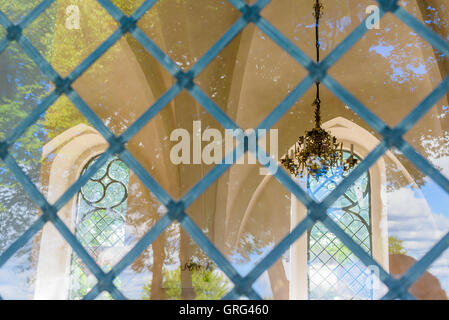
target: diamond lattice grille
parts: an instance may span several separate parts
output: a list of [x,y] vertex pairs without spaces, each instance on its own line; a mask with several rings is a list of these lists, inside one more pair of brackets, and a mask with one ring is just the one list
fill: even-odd
[[[328,74],[327,70],[355,44],[368,30],[364,21],[318,65],[310,59],[271,24],[258,13],[269,4],[270,0],[258,0],[252,6],[241,0],[227,0],[241,12],[241,16],[188,72],[184,72],[135,25],[158,0],[145,0],[132,15],[127,16],[108,0],[97,0],[119,24],[118,29],[86,59],[66,77],[60,76],[23,34],[23,30],[42,14],[54,1],[44,0],[16,25],[0,11],[0,24],[6,30],[7,36],[0,41],[0,54],[13,42],[17,42],[23,50],[39,67],[43,74],[49,78],[55,86],[53,90],[8,137],[0,142],[0,157],[43,213],[38,220],[0,256],[0,267],[48,222],[53,224],[98,281],[84,298],[91,299],[107,290],[115,300],[125,298],[113,281],[157,236],[176,219],[201,248],[229,278],[235,286],[224,298],[237,298],[243,295],[256,299],[260,297],[251,286],[289,247],[296,240],[314,224],[319,221],[343,243],[366,266],[377,266],[380,270],[380,278],[389,289],[384,298],[412,298],[407,290],[420,276],[449,246],[449,234],[445,235],[426,255],[399,279],[394,279],[332,219],[327,216],[327,209],[392,146],[396,147],[418,168],[449,193],[449,181],[403,139],[403,135],[449,90],[449,78],[445,79],[436,89],[394,128],[388,126],[355,98]],[[325,199],[318,203],[304,191],[282,170],[276,170],[275,177],[308,208],[308,216],[287,236],[246,276],[242,277],[209,240],[186,213],[185,209],[231,166],[226,164],[218,165],[188,192],[178,200],[172,199],[167,193],[126,149],[125,144],[172,99],[185,88],[224,128],[236,130],[237,126],[193,81],[196,76],[251,22],[290,55],[310,73],[260,124],[257,129],[269,129],[306,91],[318,79],[384,138],[381,142]],[[112,155],[117,155],[139,178],[168,210],[153,228],[109,271],[105,272],[99,267],[76,237],[56,214],[106,162]],[[53,204],[49,203],[19,166],[10,154],[10,147],[52,104],[60,95],[66,95],[75,106],[104,137],[109,144],[107,151]],[[121,136],[115,136],[103,123],[72,87],[74,81],[126,33],[130,34],[178,81],[163,95],[134,123]],[[382,17],[387,11],[392,13],[442,53],[449,56],[449,44],[400,7],[395,0],[378,0]],[[235,159],[241,156],[237,147],[231,154],[226,155],[227,159]]]

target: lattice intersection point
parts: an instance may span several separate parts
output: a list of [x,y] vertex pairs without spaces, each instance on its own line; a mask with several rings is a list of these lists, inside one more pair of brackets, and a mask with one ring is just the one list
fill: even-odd
[[[55,85],[55,89],[0,143],[0,157],[22,185],[31,198],[42,209],[42,215],[13,243],[0,256],[0,267],[48,222],[53,224],[98,281],[94,288],[83,298],[92,300],[103,291],[108,291],[114,299],[126,299],[112,282],[150,244],[176,219],[199,246],[231,280],[235,286],[224,298],[238,298],[243,295],[253,299],[261,299],[251,286],[290,246],[318,220],[360,259],[366,266],[377,266],[380,271],[380,278],[390,290],[383,299],[414,299],[407,290],[449,246],[449,232],[438,243],[399,279],[394,279],[371,257],[336,223],[327,214],[327,209],[365,172],[391,147],[396,147],[419,169],[449,193],[449,181],[402,138],[449,89],[449,77],[443,80],[440,85],[394,128],[389,127],[325,72],[340,58],[368,31],[365,20],[348,36],[318,65],[259,14],[271,0],[258,0],[252,7],[242,0],[227,0],[243,14],[187,73],[183,73],[173,61],[139,29],[136,22],[159,0],[147,0],[129,17],[108,0],[97,0],[119,24],[119,28],[65,78],[61,78],[21,32],[50,6],[55,0],[44,0],[29,13],[21,22],[15,25],[0,10],[0,24],[7,31],[7,35],[0,43],[0,55],[12,41],[16,41],[39,68]],[[248,275],[243,278],[210,241],[184,211],[196,199],[232,165],[225,164],[217,165],[178,201],[173,200],[164,190],[126,149],[124,145],[161,110],[185,88],[224,128],[235,129],[239,127],[194,83],[195,78],[249,23],[253,23],[309,72],[308,76],[259,124],[258,129],[268,129],[283,116],[317,79],[355,112],[375,130],[383,136],[383,140],[322,202],[317,203],[304,191],[272,160],[263,166],[269,168],[272,164],[278,169],[273,176],[308,208],[307,217],[276,245]],[[169,211],[165,214],[109,272],[105,274],[56,214],[106,162],[112,154],[117,154]],[[9,154],[8,149],[62,94],[66,94],[73,104],[109,143],[109,148],[52,206]],[[81,75],[128,31],[177,81],[168,91],[164,94],[118,138],[111,132],[71,86]],[[443,39],[397,5],[397,0],[378,0],[381,16],[391,12],[442,53],[449,56],[449,44]],[[223,159],[237,159],[242,155],[237,147]],[[255,153],[256,158],[262,163],[259,159],[260,153]]]

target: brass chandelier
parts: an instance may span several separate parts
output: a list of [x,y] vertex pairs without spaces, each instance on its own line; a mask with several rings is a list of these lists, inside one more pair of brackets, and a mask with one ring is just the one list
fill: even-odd
[[[322,176],[326,175],[330,170],[339,170],[342,174],[349,171],[359,162],[354,156],[353,145],[351,145],[351,154],[344,160],[343,143],[339,143],[335,137],[321,127],[321,118],[320,109],[321,105],[320,94],[320,82],[316,80],[316,97],[312,105],[315,107],[315,127],[311,130],[306,132],[304,136],[299,137],[293,148],[281,159],[281,163],[290,173],[296,177],[312,176],[317,180]],[[323,6],[319,0],[315,0],[313,17],[314,16],[316,20],[315,30],[316,32],[316,51],[317,63],[320,62],[319,22],[323,11]]]

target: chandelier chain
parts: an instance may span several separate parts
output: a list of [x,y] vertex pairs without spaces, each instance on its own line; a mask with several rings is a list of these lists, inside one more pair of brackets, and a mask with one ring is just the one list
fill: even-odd
[[[320,0],[316,0],[314,7],[314,12],[313,14],[316,20],[315,23],[315,39],[316,55],[316,59],[317,65],[320,61],[320,52],[319,29],[319,25],[320,19],[322,15],[323,10],[323,6],[320,2]],[[320,82],[319,79],[316,83],[316,97],[313,105],[315,108],[315,128],[319,128],[321,125],[321,118],[320,109],[321,105],[320,94]]]
[[[343,155],[343,143],[338,142],[337,139],[321,127],[321,116],[320,81],[316,80],[316,96],[312,105],[314,106],[315,126],[312,130],[306,132],[304,136],[300,136],[294,145],[281,160],[284,167],[295,177],[299,176],[310,175],[317,179],[330,172],[337,171],[342,173],[346,173],[354,167],[358,161],[353,152],[353,145],[351,145],[351,154],[345,159]],[[319,0],[315,0],[313,15],[315,18],[315,34],[316,64],[320,63],[319,23],[323,12],[323,6]]]

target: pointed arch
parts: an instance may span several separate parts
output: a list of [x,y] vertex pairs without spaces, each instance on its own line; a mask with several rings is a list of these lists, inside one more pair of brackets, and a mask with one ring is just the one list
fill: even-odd
[[[43,149],[43,160],[41,180],[46,189],[46,196],[49,202],[53,203],[77,180],[86,164],[93,158],[104,152],[108,146],[107,141],[94,129],[84,124],[80,124],[67,130],[46,144]],[[70,285],[71,248],[52,224],[47,223],[43,229],[40,244],[36,278],[35,299],[50,299],[54,300],[67,299]],[[73,233],[75,227],[73,217],[76,207],[76,196],[57,213],[61,219]]]

